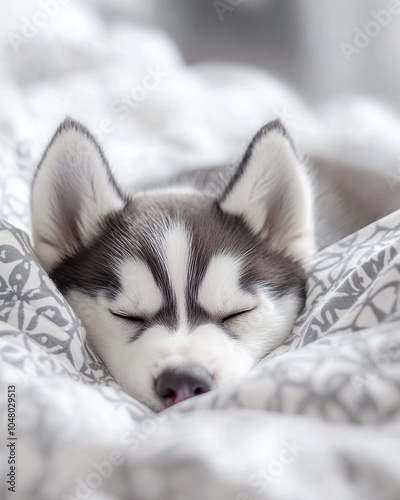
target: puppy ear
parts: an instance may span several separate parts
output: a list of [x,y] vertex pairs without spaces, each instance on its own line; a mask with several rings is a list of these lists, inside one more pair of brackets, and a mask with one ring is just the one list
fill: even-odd
[[240,164],[219,201],[220,208],[228,213],[240,216],[247,222],[253,232],[265,238],[272,249],[304,264],[308,263],[313,253],[315,245],[313,214],[313,205],[311,185],[305,167],[297,156],[286,130],[277,119],[263,127],[252,140]]
[[111,213],[123,208],[125,200],[115,181],[101,148],[86,128],[71,119],[66,119],[59,127],[47,148],[39,165],[33,182],[31,203],[33,235],[35,251],[46,271],[52,270],[63,257],[70,255],[81,246],[86,244],[96,235],[104,218]]

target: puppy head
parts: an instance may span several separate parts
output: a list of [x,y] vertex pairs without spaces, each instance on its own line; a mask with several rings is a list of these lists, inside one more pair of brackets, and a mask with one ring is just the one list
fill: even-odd
[[125,390],[156,411],[225,383],[247,372],[255,363],[285,340],[303,303],[305,269],[314,249],[314,237],[311,194],[305,169],[297,157],[285,130],[279,122],[269,124],[257,133],[246,152],[241,163],[233,173],[226,169],[227,179],[218,197],[190,186],[167,187],[125,196],[117,185],[101,149],[87,130],[75,122],[67,120],[59,128],[43,156],[34,181],[32,195],[32,218],[35,251],[42,264],[80,317],[86,328],[89,342]]

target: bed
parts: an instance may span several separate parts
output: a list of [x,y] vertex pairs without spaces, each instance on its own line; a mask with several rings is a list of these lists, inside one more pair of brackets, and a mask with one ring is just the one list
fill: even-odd
[[[159,180],[184,167],[198,168],[204,165],[237,161],[242,149],[259,125],[278,115],[304,150],[357,158],[369,169],[384,168],[390,190],[400,189],[399,153],[400,122],[379,104],[358,99],[336,100],[313,114],[290,89],[272,77],[257,70],[238,66],[209,64],[187,67],[172,41],[163,33],[115,20],[108,24],[80,3],[65,5],[65,13],[16,50],[9,42],[0,63],[4,77],[0,85],[0,340],[0,412],[4,417],[0,430],[0,497],[35,500],[76,499],[117,500],[194,499],[216,500],[297,499],[400,499],[400,210],[317,252],[308,278],[306,306],[287,341],[263,360],[247,376],[227,386],[156,414],[123,392],[85,340],[85,331],[76,315],[37,262],[30,243],[29,188],[34,168],[51,133],[67,113],[89,125],[106,149],[118,179],[127,189],[153,177]],[[10,491],[10,448],[6,444],[16,441],[16,493]],[[16,401],[16,429],[10,427],[10,399]],[[150,90],[145,83],[147,74],[156,75],[157,84]],[[78,38],[70,38],[70,26],[77,27]]]

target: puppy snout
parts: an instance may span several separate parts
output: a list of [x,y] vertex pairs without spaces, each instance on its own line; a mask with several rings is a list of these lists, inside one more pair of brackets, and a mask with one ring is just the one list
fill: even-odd
[[181,368],[169,368],[164,370],[158,377],[155,382],[155,390],[160,399],[165,403],[166,408],[192,397],[210,391],[212,384],[212,375],[205,369],[201,367],[183,367]]

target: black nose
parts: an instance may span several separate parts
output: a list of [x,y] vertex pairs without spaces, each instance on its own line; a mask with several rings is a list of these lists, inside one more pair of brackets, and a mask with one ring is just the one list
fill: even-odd
[[155,381],[155,389],[157,394],[163,402],[165,402],[167,407],[194,396],[210,391],[212,384],[212,376],[206,369],[199,367],[185,367],[183,368],[170,368],[163,371]]

